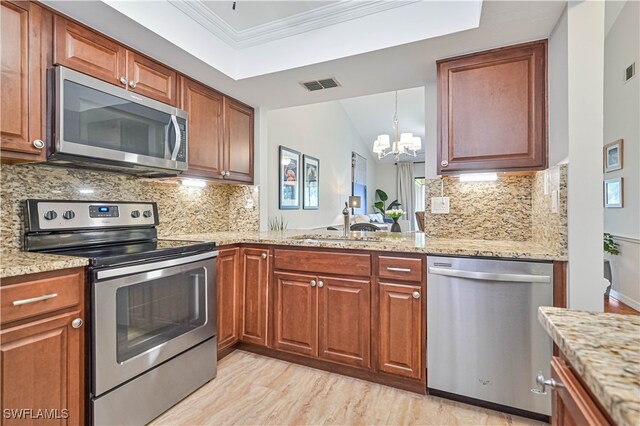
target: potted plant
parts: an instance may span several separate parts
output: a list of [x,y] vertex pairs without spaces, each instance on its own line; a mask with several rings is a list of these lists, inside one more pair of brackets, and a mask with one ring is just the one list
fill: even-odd
[[[612,235],[608,233],[604,233],[603,244],[604,252],[608,253],[612,255],[620,255],[619,244],[615,242]],[[604,261],[604,276],[610,283],[605,292],[605,296],[609,297],[610,292],[612,285],[612,274],[610,262],[607,258]]]
[[393,219],[393,224],[391,227],[391,232],[401,232],[401,228],[397,220],[405,214],[404,210],[397,208],[393,208],[395,209],[390,209],[385,211],[385,214]]
[[374,209],[377,209],[381,213],[383,217],[386,217],[386,213],[387,209],[393,209],[401,206],[397,199],[393,201],[387,206],[385,204],[388,199],[388,195],[382,189],[376,189],[376,197],[380,200],[374,203]]

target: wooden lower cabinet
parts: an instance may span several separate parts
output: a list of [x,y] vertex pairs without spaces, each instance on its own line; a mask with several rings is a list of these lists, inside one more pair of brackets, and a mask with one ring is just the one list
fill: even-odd
[[220,249],[217,261],[216,290],[217,301],[216,299],[217,317],[218,352],[237,343],[238,339],[238,317],[237,313],[239,282],[239,253],[240,249],[236,248],[230,249]]
[[317,304],[317,277],[313,275],[297,274],[275,272],[274,277],[274,301],[273,305],[274,329],[273,348],[300,354],[314,356],[318,355]]
[[267,342],[267,309],[269,270],[269,250],[262,248],[241,248],[241,267],[240,304],[240,329],[239,340],[246,342],[266,346]]
[[371,333],[370,298],[371,281],[365,280],[325,277],[320,276],[318,280],[318,326],[319,330],[318,357],[358,367],[370,368],[370,337]]
[[384,372],[416,379],[421,379],[424,371],[422,359],[423,332],[422,309],[423,302],[421,286],[379,282],[378,286],[379,296],[379,325],[378,370]]
[[552,424],[559,426],[590,425],[607,425],[612,424],[605,416],[596,403],[565,362],[565,361],[558,357],[553,357],[551,363],[551,374],[552,378],[563,385],[552,388]]

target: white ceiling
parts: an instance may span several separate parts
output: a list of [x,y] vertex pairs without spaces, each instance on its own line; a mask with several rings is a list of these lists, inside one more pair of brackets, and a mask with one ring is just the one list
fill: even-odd
[[[330,101],[423,86],[435,81],[435,60],[443,58],[548,37],[566,5],[566,1],[483,1],[479,27],[428,39],[321,62],[235,81],[211,64],[210,58],[230,55],[233,51],[224,43],[217,44],[204,37],[211,34],[198,25],[190,24],[203,30],[203,38],[197,43],[175,43],[113,8],[113,0],[72,2],[57,0],[43,0],[46,4],[196,79],[255,107],[272,109]],[[338,88],[307,93],[298,83],[328,76],[335,76],[343,86]],[[151,16],[155,10],[165,6],[176,9],[165,1],[114,3],[138,5],[143,12]],[[175,36],[181,34],[185,26],[176,26],[172,15],[163,19],[153,20],[159,27],[172,27]],[[285,52],[292,58],[305,57],[314,46],[302,47]],[[355,30],[335,46],[328,46],[336,48],[365,37]],[[260,53],[259,49],[254,51],[254,59],[259,62],[267,52]],[[398,12],[412,7],[413,4],[386,11],[386,13]],[[400,26],[390,28],[398,33],[406,29]],[[237,7],[243,7],[241,0]],[[191,53],[195,49],[198,55]]]
[[[393,139],[393,119],[395,107],[395,91],[341,100],[339,101],[357,131],[360,135],[365,145],[372,149],[374,139],[381,134],[387,134]],[[425,91],[424,86],[398,91],[398,111],[399,133],[409,132],[422,138],[423,148],[413,161],[424,161],[425,127],[425,101],[424,97]],[[389,163],[396,162],[394,155],[390,155],[379,161]]]

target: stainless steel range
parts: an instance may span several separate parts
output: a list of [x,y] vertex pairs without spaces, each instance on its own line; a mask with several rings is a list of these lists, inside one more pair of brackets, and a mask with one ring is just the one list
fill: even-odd
[[88,289],[91,317],[90,337],[86,340],[91,342],[90,421],[98,425],[134,425],[147,423],[193,391],[216,376],[216,349],[215,296],[216,252],[214,243],[162,240],[157,239],[158,212],[156,204],[151,202],[106,202],[27,200],[25,204],[26,218],[25,250],[90,258],[90,277]]

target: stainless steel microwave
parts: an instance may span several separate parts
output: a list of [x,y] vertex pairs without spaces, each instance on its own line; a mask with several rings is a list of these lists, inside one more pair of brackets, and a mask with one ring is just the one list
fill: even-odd
[[51,143],[48,149],[48,161],[57,164],[90,168],[108,169],[149,176],[175,175],[187,170],[188,162],[187,112],[64,67],[56,67],[50,80],[50,113],[53,121]]

